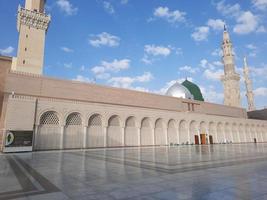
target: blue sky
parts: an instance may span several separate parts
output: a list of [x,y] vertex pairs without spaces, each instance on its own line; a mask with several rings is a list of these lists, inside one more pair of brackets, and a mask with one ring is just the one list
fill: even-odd
[[[164,94],[167,88],[177,80],[182,81],[187,77],[200,86],[207,101],[219,103],[223,103],[223,89],[219,78],[223,71],[223,67],[221,63],[220,47],[222,40],[223,24],[226,22],[233,44],[236,57],[237,72],[242,73],[243,57],[247,55],[248,63],[251,68],[251,75],[255,92],[255,100],[257,108],[262,108],[267,105],[267,11],[267,0],[249,0],[245,1],[225,0],[206,0],[200,1],[184,0],[66,0],[47,0],[46,12],[53,16],[47,35],[46,42],[44,75],[67,79],[91,82],[94,81],[98,84],[127,88]],[[18,4],[24,5],[24,0],[0,0],[0,9],[1,27],[5,27],[5,31],[1,30],[0,35],[0,53],[4,55],[16,56],[18,36],[16,28],[16,13]],[[243,78],[241,80],[242,105],[247,108]]]

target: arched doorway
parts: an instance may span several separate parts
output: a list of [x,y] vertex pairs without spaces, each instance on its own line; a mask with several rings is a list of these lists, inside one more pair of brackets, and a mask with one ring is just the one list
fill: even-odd
[[209,125],[209,143],[211,144],[218,143],[217,133],[216,131],[216,127],[214,122],[210,122]]
[[125,145],[128,146],[138,146],[139,141],[137,140],[139,139],[138,134],[138,128],[136,126],[136,121],[135,117],[131,116],[126,119],[125,126]]
[[200,140],[201,144],[208,144],[208,140],[207,127],[206,123],[203,121],[200,123]]
[[86,142],[86,146],[90,148],[91,147],[104,147],[105,145],[105,134],[103,128],[102,116],[99,114],[94,114],[89,118],[87,132]]
[[196,121],[191,121],[189,126],[190,136],[190,144],[200,144],[198,130]]
[[233,139],[233,143],[239,143],[240,142],[239,139],[239,135],[238,131],[237,126],[238,125],[234,124],[232,126],[232,133]]
[[239,126],[239,131],[240,141],[241,143],[245,143],[246,142],[246,138],[245,135],[246,137],[244,127],[241,123]]
[[143,120],[141,122],[141,132],[140,130],[141,144],[143,146],[150,145],[154,145],[154,138],[150,119],[146,117],[147,118],[143,118]]
[[107,143],[108,147],[110,147],[123,146],[124,144],[123,139],[123,135],[122,131],[120,118],[116,115],[112,116],[111,116],[108,121],[107,136]]
[[188,132],[187,125],[185,120],[182,120],[179,125],[179,143],[182,144],[188,144],[190,142]]
[[64,148],[66,149],[83,148],[83,134],[82,121],[81,114],[76,112],[69,114],[66,120],[66,124],[64,134],[63,140],[64,142]]
[[175,120],[171,119],[170,121],[169,119],[168,126],[167,134],[168,136],[168,144],[178,144],[178,134],[176,126]]
[[53,111],[50,111],[46,112],[41,115],[39,124],[38,131],[35,138],[35,144],[36,150],[45,150],[60,149],[61,147],[61,129],[59,123],[59,118],[57,113]]
[[220,121],[217,126],[217,133],[218,143],[224,143],[225,141],[223,130],[223,125]]
[[233,142],[232,139],[231,128],[229,123],[226,123],[225,126],[224,130],[225,132],[225,138],[227,143],[232,143]]
[[156,144],[154,145],[166,145],[167,143],[167,138],[166,129],[163,123],[163,121],[160,117],[160,119],[157,119],[155,123],[155,142]]

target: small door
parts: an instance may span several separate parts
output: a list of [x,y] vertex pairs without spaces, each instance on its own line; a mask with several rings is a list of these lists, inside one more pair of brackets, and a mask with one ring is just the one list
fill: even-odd
[[257,139],[255,137],[254,139],[254,143],[257,143]]
[[213,138],[210,134],[209,136],[209,140],[210,144],[213,144]]
[[195,137],[195,144],[198,145],[199,145],[199,139],[198,135],[193,136]]
[[201,144],[206,144],[206,135],[204,134],[200,134],[201,140]]

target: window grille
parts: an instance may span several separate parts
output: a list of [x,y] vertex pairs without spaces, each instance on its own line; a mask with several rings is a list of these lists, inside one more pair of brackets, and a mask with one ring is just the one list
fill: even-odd
[[57,112],[51,111],[44,113],[41,117],[40,121],[40,125],[58,125],[59,123],[59,119],[56,113]]
[[92,116],[91,116],[89,120],[89,126],[102,126],[102,123],[101,116],[97,114]]
[[68,126],[75,125],[77,126],[82,125],[82,121],[81,117],[79,113],[73,113],[69,115],[66,120],[66,125]]

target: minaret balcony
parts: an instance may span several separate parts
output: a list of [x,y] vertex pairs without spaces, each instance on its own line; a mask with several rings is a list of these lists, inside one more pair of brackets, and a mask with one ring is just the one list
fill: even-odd
[[45,32],[48,28],[49,24],[51,20],[51,16],[44,13],[42,13],[26,9],[20,6],[19,6],[18,10],[18,14],[17,27],[19,31],[22,24],[24,25],[38,29],[45,30]]

